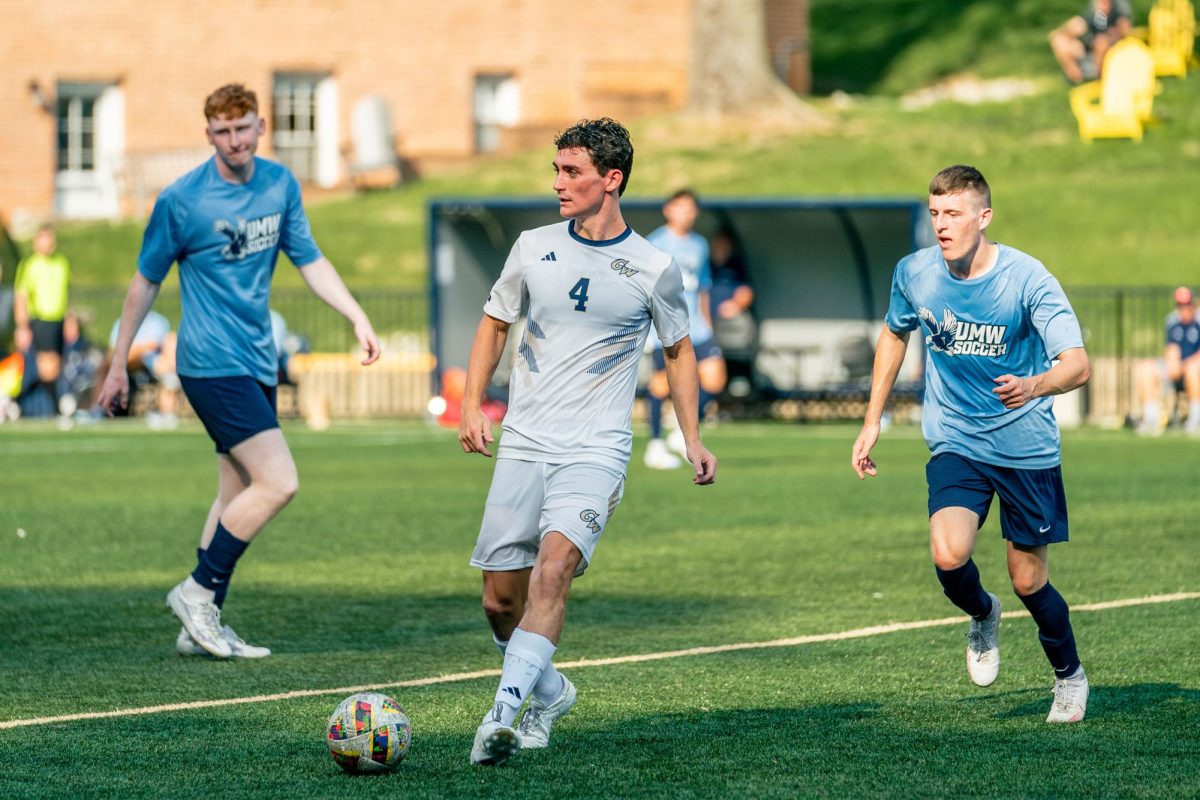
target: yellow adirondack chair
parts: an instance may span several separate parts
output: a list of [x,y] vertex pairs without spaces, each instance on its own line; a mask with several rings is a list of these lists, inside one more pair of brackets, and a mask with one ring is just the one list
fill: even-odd
[[1098,138],[1129,138],[1140,141],[1143,135],[1143,124],[1151,115],[1154,95],[1156,91],[1155,64],[1150,48],[1139,40],[1128,37],[1111,46],[1105,57],[1101,80],[1080,85],[1070,91],[1070,104],[1078,123],[1081,138],[1088,141]]
[[1191,54],[1193,38],[1182,23],[1183,15],[1174,7],[1176,3],[1159,4],[1153,7],[1149,14],[1148,42],[1154,59],[1156,76],[1186,77],[1188,66],[1188,58]]

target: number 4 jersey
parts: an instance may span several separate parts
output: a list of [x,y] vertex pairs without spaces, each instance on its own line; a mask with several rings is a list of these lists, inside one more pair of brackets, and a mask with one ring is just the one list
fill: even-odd
[[512,324],[526,307],[527,320],[516,349],[499,457],[553,463],[591,462],[612,466],[624,472],[632,450],[631,416],[639,362],[652,322],[663,345],[669,347],[688,335],[688,318],[680,270],[671,259],[629,228],[615,239],[595,241],[579,237],[570,221],[523,232],[514,246],[483,310],[489,316]]

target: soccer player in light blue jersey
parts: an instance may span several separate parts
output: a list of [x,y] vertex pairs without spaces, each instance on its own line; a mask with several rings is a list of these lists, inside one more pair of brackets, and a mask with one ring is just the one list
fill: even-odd
[[1068,540],[1067,509],[1061,471],[1060,440],[1050,397],[1085,385],[1091,372],[1077,319],[1057,280],[1033,257],[985,237],[992,216],[990,188],[980,171],[960,164],[940,171],[929,185],[929,213],[937,244],[904,258],[895,269],[886,323],[877,343],[870,400],[861,432],[853,446],[852,465],[860,479],[878,474],[870,453],[880,434],[880,421],[913,330],[923,337],[928,357],[922,431],[933,455],[926,468],[932,558],[946,597],[971,617],[966,656],[969,676],[977,685],[989,686],[999,674],[1000,598],[984,589],[972,558],[978,530],[986,519],[994,494],[1000,497],[1001,534],[1007,541],[1007,565],[1014,590],[1037,624],[1040,641],[1055,674],[1054,697],[1047,722],[1080,722],[1085,714],[1089,687],[1077,651],[1066,602],[1048,581],[1048,544]]
[[[682,274],[689,321],[689,332],[698,365],[699,389],[698,406],[701,419],[707,403],[724,389],[727,377],[725,360],[714,336],[710,295],[713,282],[708,241],[693,229],[700,210],[695,192],[685,188],[674,192],[662,207],[666,224],[653,231],[646,237],[649,242],[673,258]],[[654,371],[647,388],[647,409],[650,437],[644,460],[647,466],[654,469],[671,469],[681,466],[682,462],[676,454],[686,456],[686,448],[679,428],[664,440],[662,430],[662,409],[669,392],[662,347],[655,345],[653,352]]]
[[268,309],[269,287],[280,249],[289,256],[312,291],[349,321],[370,365],[379,358],[379,344],[368,318],[314,242],[295,177],[281,164],[256,157],[257,144],[265,129],[254,93],[238,83],[219,87],[205,102],[206,134],[215,156],[167,187],[158,198],[145,233],[137,271],[128,290],[110,368],[97,402],[105,410],[128,401],[127,361],[133,340],[173,263],[179,263],[183,315],[178,334],[177,371],[189,402],[217,447],[218,493],[202,529],[195,570],[168,594],[168,605],[183,624],[175,645],[180,654],[254,658],[270,655],[269,648],[250,646],[221,621],[221,610],[235,565],[253,538],[293,498],[298,486],[297,470],[276,418],[277,360]]
[[[503,672],[492,704],[477,730],[470,757],[472,764],[498,765],[520,750],[548,746],[552,725],[575,705],[577,689],[551,663],[562,628],[570,583],[590,566],[597,542],[621,499],[632,446],[631,418],[638,363],[651,328],[663,344],[670,389],[681,405],[677,411],[696,485],[713,483],[718,461],[701,443],[696,412],[698,381],[679,266],[626,225],[618,203],[632,168],[633,150],[627,129],[611,119],[584,120],[556,137],[555,189],[564,221],[525,232],[518,238],[486,302],[469,358],[460,425],[462,450],[491,457],[491,424],[480,408],[512,325],[524,311],[527,320],[510,381],[510,400],[478,540],[470,563],[483,571],[484,605],[496,644],[504,655]],[[527,700],[528,705],[517,726],[516,715]]]

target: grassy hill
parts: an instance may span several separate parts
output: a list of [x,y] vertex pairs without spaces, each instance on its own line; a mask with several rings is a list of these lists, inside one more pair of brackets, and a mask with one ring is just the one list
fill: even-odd
[[[1124,141],[1081,143],[1069,109],[1064,85],[1045,44],[1045,31],[1074,12],[1081,3],[1019,0],[1006,4],[928,0],[816,0],[813,5],[813,54],[818,86],[871,90],[873,95],[814,99],[832,125],[821,131],[762,130],[748,123],[715,130],[690,128],[674,117],[643,120],[633,126],[637,155],[630,195],[660,196],[685,183],[710,196],[923,196],[930,175],[947,164],[965,162],[979,166],[994,184],[995,238],[1038,255],[1066,284],[1165,284],[1197,281],[1195,253],[1200,252],[1200,192],[1195,189],[1200,167],[1200,81],[1167,80],[1154,108],[1160,121],[1140,144]],[[526,194],[550,196],[550,144],[546,148],[504,159],[486,160],[397,189],[310,203],[310,216],[319,242],[353,286],[423,286],[426,278],[425,202],[433,196]],[[133,271],[143,223],[71,225],[62,231],[63,249],[72,257],[79,285],[122,285]],[[1038,93],[1009,102],[972,106],[946,102],[909,112],[893,94],[952,72],[1040,76]],[[300,283],[291,270],[281,269],[278,280],[286,286]]]

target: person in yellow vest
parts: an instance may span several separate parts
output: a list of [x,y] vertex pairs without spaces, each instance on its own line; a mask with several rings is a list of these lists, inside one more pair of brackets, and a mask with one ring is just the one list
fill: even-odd
[[70,267],[67,258],[57,251],[57,243],[54,229],[47,224],[40,227],[34,238],[34,252],[18,264],[14,282],[14,319],[16,326],[15,342],[18,350],[26,350],[31,346],[36,352],[37,378],[50,392],[56,411],[58,403],[57,383],[61,370],[64,339],[63,324],[67,310]]

